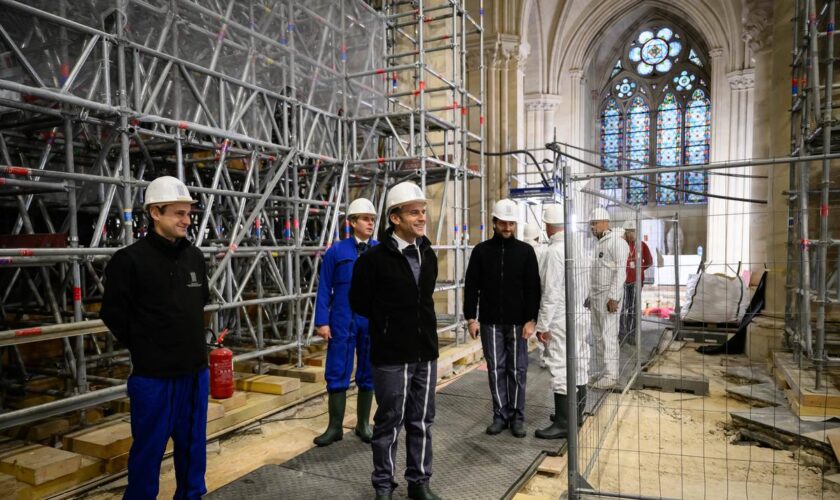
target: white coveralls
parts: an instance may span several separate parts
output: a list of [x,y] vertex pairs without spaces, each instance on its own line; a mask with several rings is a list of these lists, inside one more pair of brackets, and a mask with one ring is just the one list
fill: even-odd
[[[537,259],[541,283],[541,289],[544,289],[544,274],[543,272],[545,256],[548,246],[542,243],[532,240],[527,241],[534,249]],[[540,357],[541,367],[545,368],[547,363],[546,356],[547,354],[545,346],[542,342],[537,341],[537,346],[540,352]]]
[[[565,260],[564,233],[560,231],[551,236],[549,245],[544,252],[540,267],[542,292],[540,308],[536,330],[540,332],[547,331],[551,334],[545,359],[551,375],[552,392],[567,395],[566,309],[565,288]],[[576,347],[573,355],[578,359],[574,385],[585,385],[588,379],[590,352],[585,330],[581,330],[576,327]],[[580,305],[582,297],[575,301]],[[576,270],[575,275],[581,274]]]
[[[620,316],[626,276],[626,264],[630,251],[629,244],[621,237],[620,230],[608,229],[597,242],[592,260],[592,268],[590,276],[590,309],[592,313],[592,331],[597,361],[596,366],[602,373],[602,383],[608,385],[617,383],[619,372],[619,350],[618,337]],[[610,313],[607,308],[608,300],[614,300],[619,303],[616,313]]]

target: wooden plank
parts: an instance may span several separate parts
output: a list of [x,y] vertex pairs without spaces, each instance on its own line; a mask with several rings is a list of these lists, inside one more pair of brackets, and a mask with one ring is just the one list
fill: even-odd
[[834,452],[836,458],[840,463],[840,429],[834,429],[836,430],[829,431],[826,436]]
[[16,496],[20,500],[32,500],[41,499],[62,491],[65,491],[101,475],[103,471],[103,461],[88,457],[81,457],[81,465],[76,472],[47,482],[36,486],[28,486],[18,491]]
[[113,474],[127,469],[127,465],[128,461],[129,453],[125,453],[120,455],[116,456],[105,462],[104,467],[105,473],[109,474]]
[[207,423],[207,436],[212,436],[238,424],[270,413],[284,406],[292,404],[301,399],[323,390],[323,386],[319,384],[310,384],[304,383],[299,390],[280,395],[251,392],[246,393],[247,401],[246,405],[226,413],[224,417]]
[[840,408],[833,408],[822,406],[810,406],[802,405],[794,393],[792,389],[787,389],[785,393],[793,413],[800,417],[818,417],[828,419],[834,417],[840,417]]
[[225,413],[225,407],[220,403],[208,402],[207,417],[207,421],[209,422],[223,417]]
[[250,376],[239,374],[235,374],[236,389],[247,391],[281,395],[300,389],[300,380],[295,378],[270,375],[262,375]]
[[112,401],[110,404],[112,410],[117,413],[130,413],[130,399],[126,397],[127,398],[123,398],[116,400]]
[[29,427],[25,438],[30,441],[40,441],[66,432],[70,427],[70,423],[68,419],[60,418],[55,418],[35,424]]
[[225,412],[227,412],[245,405],[247,401],[246,392],[242,391],[234,391],[233,395],[229,398],[223,399],[210,398],[208,402],[213,403],[221,404],[224,408]]
[[782,373],[787,384],[796,396],[797,401],[800,406],[833,408],[840,409],[840,391],[835,386],[834,375],[828,370],[823,374],[822,389],[814,389],[816,382],[815,372],[810,366],[804,365],[802,369],[796,364],[791,353],[773,352],[775,367]]
[[4,457],[0,463],[0,472],[13,475],[19,480],[32,485],[39,485],[60,477],[75,473],[81,466],[82,455],[50,447],[38,445],[20,452],[14,452]]
[[540,472],[555,475],[562,475],[566,473],[567,460],[565,456],[546,456],[538,466],[537,471]]
[[319,354],[307,357],[304,358],[304,364],[308,366],[322,367],[326,367],[326,353]]
[[289,363],[281,365],[272,365],[267,372],[272,375],[277,375],[286,377],[297,378],[302,382],[315,383],[321,383],[325,382],[325,372],[324,368],[304,365],[300,369],[293,364]]
[[67,448],[76,453],[107,460],[127,452],[131,445],[131,427],[129,422],[111,423],[96,427],[74,435],[68,439],[68,444]]
[[0,473],[0,489],[3,493],[3,496],[11,496],[11,493],[17,490],[20,484],[15,477],[15,476],[3,473]]

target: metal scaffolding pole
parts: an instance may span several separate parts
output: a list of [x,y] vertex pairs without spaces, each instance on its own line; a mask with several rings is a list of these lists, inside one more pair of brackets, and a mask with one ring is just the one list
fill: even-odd
[[[428,226],[456,227],[454,239],[444,237],[435,247],[453,271],[441,274],[436,293],[448,294],[456,311],[460,309],[461,275],[469,248],[468,209],[472,185],[480,190],[483,217],[484,161],[475,172],[468,167],[467,142],[483,143],[484,119],[472,124],[467,111],[477,108],[483,118],[483,53],[475,68],[467,68],[466,37],[483,37],[483,15],[472,17],[461,0],[429,5],[387,0],[379,11],[361,0],[270,0],[262,3],[177,0],[155,4],[138,0],[115,0],[101,12],[86,4],[66,10],[66,2],[34,6],[13,0],[0,0],[5,16],[0,22],[0,44],[10,51],[13,63],[0,80],[1,207],[14,209],[12,220],[0,220],[0,235],[59,233],[65,216],[66,245],[25,244],[0,250],[0,279],[6,313],[49,313],[53,322],[19,322],[12,314],[0,319],[0,344],[25,349],[43,342],[62,342],[66,348],[57,374],[72,374],[76,393],[42,408],[10,411],[0,416],[0,429],[123,396],[122,386],[96,389],[112,378],[93,371],[100,356],[119,352],[95,313],[102,296],[104,269],[110,256],[149,231],[142,209],[143,189],[158,175],[181,177],[197,201],[189,236],[207,257],[211,300],[207,308],[213,329],[232,326],[230,341],[242,360],[282,351],[296,352],[300,363],[313,330],[315,289],[322,251],[337,237],[347,203],[355,196],[379,197],[380,207],[389,186],[408,178],[429,191],[444,183],[443,209]],[[481,91],[479,100],[467,92],[467,73],[478,68]],[[461,319],[441,313],[440,333],[458,332]],[[6,124],[25,123],[43,140],[40,144]],[[15,378],[17,367],[3,367],[0,378]],[[432,96],[449,101],[447,106],[430,107]]]

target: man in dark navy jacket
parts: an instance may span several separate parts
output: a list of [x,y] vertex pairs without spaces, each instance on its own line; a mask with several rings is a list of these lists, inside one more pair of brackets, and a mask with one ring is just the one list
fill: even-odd
[[421,189],[413,183],[403,181],[388,192],[386,207],[390,226],[380,244],[359,257],[355,264],[350,291],[350,304],[354,312],[368,318],[373,369],[374,390],[378,407],[374,417],[372,445],[374,470],[371,478],[378,500],[390,499],[397,484],[395,480],[397,443],[400,427],[405,426],[407,465],[405,474],[409,498],[433,500],[439,498],[428,488],[432,472],[431,426],[434,420],[438,349],[437,326],[433,297],[438,272],[437,259],[429,240],[424,236],[426,227],[426,200]]
[[465,278],[463,311],[471,337],[476,338],[480,332],[484,356],[487,361],[489,380],[493,406],[493,422],[486,429],[487,434],[494,435],[509,427],[515,437],[525,437],[524,421],[525,391],[528,360],[527,339],[534,335],[541,295],[539,269],[536,255],[532,246],[515,238],[517,215],[516,203],[505,198],[495,204],[493,212],[494,237],[475,246],[470,257]]
[[128,484],[124,494],[125,499],[152,499],[157,497],[161,462],[169,437],[173,439],[177,488],[173,498],[197,499],[206,493],[204,476],[206,467],[206,424],[209,387],[203,309],[209,298],[205,264],[202,253],[186,239],[190,218],[192,200],[185,185],[174,177],[164,176],[154,180],[147,188],[144,206],[152,220],[153,227],[144,238],[114,254],[107,267],[101,318],[121,343],[129,348],[133,370],[126,385],[130,401],[132,441],[128,463]]

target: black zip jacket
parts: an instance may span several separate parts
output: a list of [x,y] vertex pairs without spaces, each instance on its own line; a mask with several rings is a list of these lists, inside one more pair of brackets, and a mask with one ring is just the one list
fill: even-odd
[[358,258],[354,266],[349,295],[351,308],[355,313],[368,318],[371,341],[371,359],[373,366],[430,361],[438,358],[437,323],[433,298],[438,272],[437,258],[428,239],[424,237],[420,239],[419,250],[421,261],[419,284],[415,280],[407,259],[399,250],[389,229],[380,244],[370,249]]
[[[495,233],[492,238],[480,243],[474,247],[468,265],[465,279],[463,312],[466,320],[477,319],[481,323],[505,325],[522,325],[537,318],[541,297],[540,279],[537,258],[532,246],[513,237],[507,239]],[[477,307],[481,313],[477,318]]]
[[142,239],[114,254],[105,271],[105,289],[100,317],[119,341],[129,349],[134,374],[146,377],[174,377],[193,374],[207,367],[207,349],[204,328],[203,309],[209,298],[205,261],[201,252],[187,240],[181,239],[173,243],[162,237],[152,230]]

